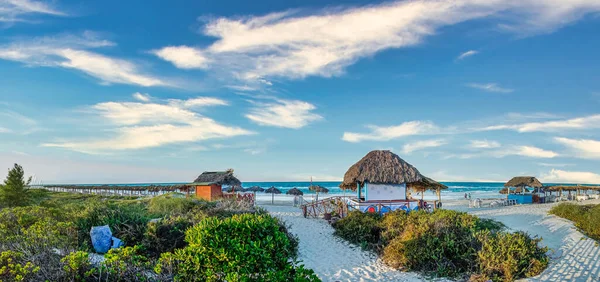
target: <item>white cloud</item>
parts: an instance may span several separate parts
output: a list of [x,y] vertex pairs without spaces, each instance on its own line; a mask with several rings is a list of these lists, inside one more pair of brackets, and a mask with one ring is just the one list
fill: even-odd
[[208,59],[203,55],[201,51],[195,48],[184,46],[169,46],[152,52],[160,58],[166,61],[172,62],[176,67],[184,69],[203,68],[208,68]]
[[372,125],[366,126],[372,131],[368,133],[362,133],[344,132],[342,140],[349,142],[374,141],[387,141],[403,137],[415,135],[438,134],[440,130],[434,123],[427,121],[409,121],[396,126],[391,126],[385,127]]
[[81,36],[69,35],[61,35],[53,37],[41,37],[0,46],[0,59],[10,60],[24,63],[29,66],[57,67],[78,70],[99,79],[106,84],[115,83],[145,86],[168,86],[169,83],[151,75],[143,74],[138,66],[130,61],[114,58],[91,52],[85,49],[115,46],[113,42],[100,39],[96,33],[90,32],[84,32]]
[[544,182],[553,183],[563,183],[586,184],[600,184],[600,174],[591,172],[567,171],[563,170],[553,169],[547,173],[540,176],[540,180]]
[[313,112],[316,108],[315,106],[307,102],[296,100],[283,100],[279,99],[272,102],[252,102],[254,106],[245,117],[260,125],[298,129],[303,127],[312,122],[317,121],[322,119],[323,117]]
[[[270,77],[302,78],[308,76],[319,76],[328,77],[342,74],[345,68],[360,59],[390,48],[401,48],[417,45],[427,37],[436,34],[443,27],[478,19],[489,18],[504,29],[524,35],[549,32],[579,19],[586,15],[600,10],[600,3],[596,0],[562,1],[528,0],[466,0],[450,1],[417,0],[391,2],[352,8],[328,9],[312,14],[302,14],[297,11],[276,12],[262,16],[230,17],[212,18],[201,30],[205,35],[218,38],[213,44],[193,51],[182,49],[162,58],[177,65],[181,64],[181,57],[202,62],[209,59],[212,67],[227,69],[242,78],[252,79]],[[205,67],[204,62],[194,66],[186,65],[182,67]],[[166,47],[156,52],[172,50]],[[176,48],[194,48],[180,45]]]
[[529,157],[536,158],[553,158],[558,156],[558,154],[552,151],[546,150],[532,146],[513,146],[505,150],[501,150],[491,153],[491,155],[500,158],[512,155]]
[[560,137],[556,137],[555,140],[571,149],[577,157],[588,159],[600,159],[600,141],[593,140],[587,139],[572,139]]
[[39,14],[51,15],[54,16],[67,16],[64,12],[60,11],[53,7],[45,3],[37,1],[23,0],[0,0],[0,22],[10,23],[28,21],[28,16]]
[[537,163],[538,165],[546,167],[563,167],[572,166],[575,164],[558,163]]
[[202,106],[215,106],[214,100],[206,99],[206,105],[200,105],[200,101],[206,96],[193,99],[185,100],[170,100],[166,103],[109,102],[101,103],[92,106],[91,110],[102,118],[110,121],[119,127],[113,128],[115,136],[98,140],[78,142],[62,142],[41,144],[46,147],[60,147],[86,153],[100,153],[110,151],[148,148],[177,143],[193,142],[217,138],[227,138],[236,136],[253,134],[253,132],[237,127],[226,126],[192,111],[189,107],[185,107],[186,102],[193,101],[194,108]]
[[415,151],[421,150],[429,148],[439,147],[444,145],[448,143],[444,140],[440,139],[435,139],[433,140],[427,140],[419,141],[412,143],[408,143],[404,145],[402,149],[404,153],[409,154]]
[[471,140],[469,146],[470,148],[477,149],[487,149],[498,148],[502,145],[500,143],[496,141],[480,140]]
[[151,96],[147,94],[143,93],[137,92],[133,94],[132,97],[137,100],[143,102],[149,102],[151,100]]
[[480,129],[484,131],[489,130],[514,130],[520,132],[536,132],[534,131],[550,132],[577,129],[593,129],[600,128],[600,115],[593,115],[589,116],[562,120],[558,120],[539,122],[535,122],[507,125],[497,125],[485,127]]
[[7,128],[1,127],[0,128],[0,133],[8,133],[13,132]]
[[469,87],[474,88],[482,90],[489,92],[504,93],[510,93],[514,91],[513,89],[505,88],[499,86],[498,84],[494,83],[480,84],[482,83],[470,83],[466,85]]
[[475,50],[470,50],[460,54],[456,59],[458,60],[462,60],[468,57],[478,54],[479,52]]

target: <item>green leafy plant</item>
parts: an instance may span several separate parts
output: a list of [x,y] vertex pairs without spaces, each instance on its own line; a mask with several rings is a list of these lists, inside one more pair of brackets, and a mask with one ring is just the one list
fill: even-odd
[[187,247],[176,250],[172,253],[163,253],[155,269],[156,273],[172,274],[177,281],[285,281],[289,280],[298,281],[318,281],[313,272],[290,262],[296,258],[297,244],[287,233],[286,228],[277,219],[267,215],[242,214],[223,219],[213,217],[207,218],[186,232]]
[[23,254],[17,252],[11,251],[4,251],[0,253],[0,281],[31,281],[36,275],[40,268],[37,266],[30,262],[25,262]]
[[101,264],[99,272],[100,280],[105,281],[146,281],[153,280],[148,274],[151,269],[152,264],[147,257],[143,255],[143,248],[140,246],[134,246],[132,247],[125,247],[116,249],[112,249],[105,255],[105,259]]
[[70,281],[85,281],[91,278],[97,271],[97,269],[92,267],[89,256],[87,252],[80,251],[76,251],[70,253],[60,260],[63,265],[63,269],[65,273],[66,278]]
[[569,220],[586,235],[596,240],[600,241],[600,205],[580,205],[569,203],[562,203],[555,206],[548,212],[550,213]]
[[31,176],[26,181],[24,174],[23,167],[17,164],[14,164],[14,167],[8,171],[8,174],[5,180],[3,185],[0,185],[0,204],[8,207],[23,206],[29,204],[31,200],[29,193],[29,189],[27,187],[31,181]]
[[479,268],[479,275],[494,281],[513,281],[520,278],[532,277],[541,273],[546,267],[548,263],[548,259],[545,253],[549,250],[545,247],[541,248],[538,245],[541,239],[537,238],[532,238],[523,232],[517,232],[513,233],[503,232],[492,233],[488,231],[483,231],[477,235],[478,239],[482,245],[481,249],[477,252],[477,260]]
[[381,217],[379,214],[369,213],[365,213],[358,211],[354,211],[347,214],[349,215],[333,224],[334,230],[335,228],[334,234],[354,244],[358,244],[367,248],[374,249],[379,243],[381,230],[380,226]]

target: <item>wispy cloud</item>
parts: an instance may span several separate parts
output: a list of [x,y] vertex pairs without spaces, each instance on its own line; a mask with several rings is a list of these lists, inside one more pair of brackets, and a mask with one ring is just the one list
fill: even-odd
[[[594,12],[600,11],[600,5],[596,0],[566,1],[541,1],[537,0],[505,1],[496,0],[476,1],[465,0],[453,1],[418,0],[414,1],[399,1],[367,6],[325,10],[307,15],[296,10],[273,13],[261,16],[211,18],[200,31],[205,35],[218,38],[213,44],[205,47],[171,46],[155,51],[158,56],[182,68],[205,68],[208,60],[211,68],[227,69],[241,79],[251,80],[269,77],[282,77],[296,79],[311,76],[331,77],[342,74],[346,67],[363,58],[391,48],[402,48],[417,45],[443,27],[477,19],[490,18],[505,30],[525,35],[550,32]],[[187,65],[181,57],[197,63]]]
[[540,178],[541,181],[551,183],[563,183],[586,184],[600,184],[600,174],[595,173],[591,172],[573,171],[568,171],[556,169],[553,169],[547,173],[541,175]]
[[97,33],[87,31],[80,35],[65,34],[52,37],[42,37],[19,41],[0,46],[0,59],[22,62],[28,66],[74,69],[96,78],[105,84],[118,83],[145,86],[169,86],[169,83],[157,77],[142,72],[139,66],[127,60],[109,57],[88,50],[103,47],[116,46],[112,41],[101,39]]
[[470,148],[477,149],[487,149],[498,148],[502,145],[500,143],[496,141],[480,140],[471,140],[469,146]]
[[[91,111],[103,119],[109,121],[117,127],[111,129],[115,132],[114,137],[106,138],[99,138],[95,140],[73,142],[69,141],[41,144],[46,147],[59,147],[90,154],[123,150],[127,150],[157,147],[169,144],[194,142],[218,138],[228,138],[236,136],[253,134],[253,132],[240,128],[221,124],[214,120],[199,114],[192,110],[196,108],[228,104],[224,101],[218,103],[216,98],[204,97],[193,98],[195,99],[181,100],[172,99],[162,103],[112,102],[100,103],[90,107]],[[201,106],[200,102],[205,100],[206,104]]]
[[520,156],[536,158],[553,158],[558,156],[559,154],[553,151],[547,150],[532,146],[512,146],[507,149],[503,150],[499,150],[491,153],[492,156],[500,158],[513,155],[516,156]]
[[475,50],[470,50],[460,54],[456,59],[457,60],[462,60],[468,57],[478,54],[479,52]]
[[22,0],[0,0],[0,23],[4,22],[9,24],[17,22],[29,22],[32,16],[39,15],[66,16],[67,14],[48,4],[40,1]]
[[572,166],[575,164],[561,163],[545,163],[541,162],[536,164],[546,167],[565,167]]
[[478,83],[467,83],[466,86],[477,89],[483,90],[488,92],[503,93],[509,93],[514,92],[514,89],[504,88],[495,83],[488,83],[484,84]]
[[12,132],[10,129],[2,127],[0,127],[0,133],[8,133]]
[[484,127],[478,130],[488,131],[486,130],[514,130],[520,132],[534,132],[538,131],[545,132],[552,132],[565,130],[582,129],[595,129],[600,128],[600,115],[592,115],[589,116],[567,119],[549,121],[514,124],[510,124],[496,125]]
[[559,137],[553,138],[559,143],[567,147],[573,152],[576,157],[588,159],[600,159],[600,141],[593,140],[587,139],[574,139]]
[[402,151],[407,154],[409,154],[415,151],[431,148],[439,147],[444,145],[448,143],[445,140],[441,139],[434,139],[432,140],[423,140],[411,143],[408,143],[403,146]]
[[298,129],[303,127],[313,122],[323,119],[323,117],[313,112],[316,108],[314,105],[307,102],[296,100],[289,100],[277,99],[270,102],[264,102],[250,101],[254,106],[245,117],[260,125]]
[[385,127],[381,126],[371,125],[365,126],[372,131],[370,133],[364,133],[344,132],[342,140],[349,142],[374,141],[387,141],[408,136],[419,135],[436,134],[440,132],[440,128],[430,121],[409,121],[396,126],[389,126]]
[[151,96],[150,95],[138,92],[137,92],[133,94],[132,93],[132,97],[137,100],[143,102],[149,102],[151,100]]

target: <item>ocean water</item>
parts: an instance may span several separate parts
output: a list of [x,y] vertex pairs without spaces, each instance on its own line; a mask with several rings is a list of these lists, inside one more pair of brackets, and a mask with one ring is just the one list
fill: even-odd
[[[496,182],[441,182],[449,187],[441,192],[442,199],[464,199],[465,194],[470,195],[474,199],[479,198],[483,199],[490,198],[503,198],[506,196],[498,192],[503,188],[504,183]],[[280,190],[284,194],[289,190],[293,188],[297,188],[303,192],[306,196],[315,194],[315,192],[309,190],[310,182],[243,182],[243,187],[248,188],[254,186],[259,186],[265,189],[275,187]],[[329,189],[328,195],[353,195],[356,193],[349,190],[345,191],[339,188],[340,182],[311,182],[315,185],[319,185]],[[105,185],[126,186],[139,186],[162,185],[175,185],[184,183],[130,183],[126,184],[107,184]],[[422,196],[427,200],[438,199],[433,191],[428,191]],[[105,184],[82,184],[85,186],[92,185],[97,186]],[[554,183],[547,183],[544,185],[557,185]],[[419,194],[413,196],[417,198],[421,198]],[[326,196],[321,193],[320,198]]]

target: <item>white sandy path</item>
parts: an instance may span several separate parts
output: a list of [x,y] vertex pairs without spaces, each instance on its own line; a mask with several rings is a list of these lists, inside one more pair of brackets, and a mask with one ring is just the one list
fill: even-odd
[[[471,209],[458,206],[450,206],[455,209],[462,210],[481,217],[494,219],[502,222],[510,229],[524,231],[543,238],[542,244],[551,248],[551,259],[549,267],[539,276],[527,280],[532,281],[600,281],[600,249],[594,240],[588,238],[578,231],[570,221],[548,214],[549,209],[556,204],[543,204],[539,205],[526,205],[488,209]],[[581,204],[599,204],[600,200],[588,200]]]
[[333,236],[333,228],[325,221],[321,219],[309,219],[303,218],[298,208],[278,206],[262,206],[274,216],[281,218],[290,226],[290,231],[299,237],[300,242],[299,251],[299,259],[303,261],[306,267],[313,269],[318,276],[324,281],[425,281],[417,274],[397,271],[384,265],[374,254],[363,251],[358,247],[353,246]]

